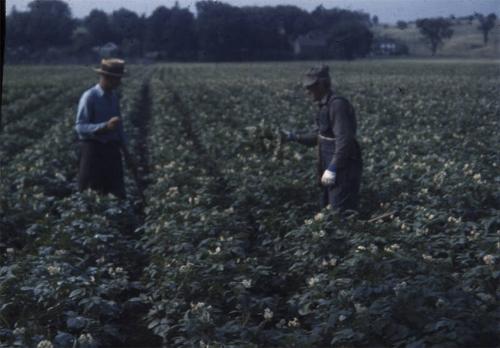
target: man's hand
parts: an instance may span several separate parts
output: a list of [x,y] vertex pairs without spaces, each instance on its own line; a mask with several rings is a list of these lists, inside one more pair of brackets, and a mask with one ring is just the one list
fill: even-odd
[[107,123],[106,128],[108,130],[113,130],[117,128],[121,121],[119,117],[115,116],[116,117],[112,117]]
[[289,131],[283,130],[281,130],[279,131],[281,139],[282,142],[295,141],[297,140],[297,135],[294,133]]
[[336,171],[335,166],[332,166],[325,170],[322,176],[321,181],[322,185],[327,187],[335,185],[336,181]]

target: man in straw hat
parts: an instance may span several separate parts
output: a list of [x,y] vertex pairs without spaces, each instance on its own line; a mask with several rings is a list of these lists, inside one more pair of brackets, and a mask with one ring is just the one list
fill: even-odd
[[354,109],[348,100],[335,94],[332,89],[328,66],[322,66],[311,68],[304,77],[303,85],[320,108],[315,118],[315,128],[311,131],[299,133],[281,130],[281,136],[284,141],[294,141],[309,146],[318,146],[319,153],[318,170],[318,181],[322,189],[320,200],[321,209],[329,204],[333,209],[337,209],[343,212],[347,210],[356,210],[358,206],[360,184],[362,168],[362,161],[360,148],[356,138],[357,123]]
[[78,183],[78,189],[82,191],[89,188],[105,194],[110,193],[120,198],[125,198],[125,192],[122,159],[120,149],[126,150],[126,140],[121,119],[119,101],[116,91],[125,73],[124,61],[120,59],[102,59],[100,68],[93,69],[99,74],[100,78],[98,83],[83,93],[79,102],[75,129],[81,142],[80,161]]

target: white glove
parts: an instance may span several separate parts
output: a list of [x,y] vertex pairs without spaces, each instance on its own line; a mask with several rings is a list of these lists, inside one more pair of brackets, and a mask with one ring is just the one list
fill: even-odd
[[335,185],[336,176],[336,172],[335,172],[328,169],[326,170],[325,170],[322,176],[321,181],[322,185],[326,186],[328,186],[326,187]]

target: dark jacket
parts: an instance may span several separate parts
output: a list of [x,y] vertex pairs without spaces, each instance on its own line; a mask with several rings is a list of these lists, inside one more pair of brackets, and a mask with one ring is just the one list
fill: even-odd
[[[347,99],[336,95],[331,91],[318,103],[319,110],[315,117],[315,128],[307,133],[299,134],[297,141],[302,144],[309,146],[315,146],[319,144],[320,135],[326,138],[335,139],[334,141],[324,142],[325,146],[330,146],[333,154],[330,164],[334,164],[337,169],[341,169],[353,161],[361,161],[361,154],[359,145],[356,139],[357,122],[354,108]],[[327,168],[319,168],[323,171]]]

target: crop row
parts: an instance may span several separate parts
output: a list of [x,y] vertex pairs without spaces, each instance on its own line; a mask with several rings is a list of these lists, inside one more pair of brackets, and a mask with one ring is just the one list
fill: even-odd
[[[62,119],[69,106],[74,105],[78,102],[79,93],[89,83],[88,79],[69,88],[59,87],[54,94],[50,94],[53,98],[49,101],[46,94],[39,94],[35,99],[32,106],[28,101],[24,108],[17,109],[14,104],[13,108],[7,108],[8,123],[4,125],[0,138],[2,144],[0,149],[1,163],[3,167],[15,156],[24,150],[24,149],[37,143],[37,140],[49,132],[52,126]],[[14,117],[8,112],[15,112],[16,121],[10,119]]]
[[53,97],[57,96],[56,92],[60,92],[64,90],[69,86],[74,86],[79,85],[84,81],[88,80],[89,71],[72,67],[23,66],[14,67],[10,65],[4,72],[4,79],[2,87],[2,114],[4,123],[14,122],[24,115],[28,110],[32,110],[43,103],[48,104]]
[[[62,346],[94,347],[99,345],[146,346],[191,346],[222,345],[311,347],[315,346],[388,345],[395,346],[452,345],[494,346],[499,339],[496,330],[500,245],[500,192],[498,187],[499,105],[496,96],[498,89],[492,64],[400,62],[336,63],[332,70],[335,87],[352,101],[358,112],[364,164],[360,214],[344,220],[329,210],[318,211],[314,150],[278,141],[277,130],[308,127],[315,111],[298,82],[306,67],[303,63],[281,64],[167,65],[138,69],[126,80],[122,103],[132,156],[140,166],[138,182],[127,174],[128,201],[121,202],[89,192],[75,194],[76,159],[71,132],[74,115],[49,126],[36,144],[27,147],[8,162],[0,183],[1,235],[0,246],[0,345],[34,346],[44,338]],[[145,201],[139,191],[145,188]]]
[[[135,264],[144,257],[136,253],[134,231],[141,222],[134,206],[127,202],[121,202],[112,197],[103,197],[91,192],[75,193],[75,179],[77,168],[77,155],[73,130],[75,107],[66,110],[33,147],[28,147],[14,158],[4,169],[0,186],[2,217],[1,222],[2,236],[0,242],[1,255],[0,282],[0,327],[0,345],[5,347],[20,346],[36,346],[38,342],[47,339],[59,346],[97,347],[101,345],[146,344],[140,326],[134,327],[131,323],[141,308],[134,299],[141,291],[141,286],[134,274],[140,274],[142,266]],[[135,97],[141,84],[132,84],[124,90],[124,113],[127,129],[133,128],[129,119],[140,100]]]
[[[153,253],[151,266],[146,269],[154,310],[148,315],[151,327],[169,346],[203,343],[312,346],[334,344],[476,344],[490,345],[495,339],[494,319],[498,274],[495,270],[499,226],[497,176],[498,154],[484,145],[498,145],[498,103],[494,102],[494,81],[468,73],[455,76],[422,67],[411,82],[399,74],[356,76],[347,64],[337,71],[342,93],[359,105],[361,139],[365,158],[361,219],[342,221],[325,211],[314,216],[314,152],[291,145],[281,146],[273,137],[278,126],[304,125],[308,107],[292,79],[285,80],[265,66],[250,75],[243,69],[225,73],[180,67],[163,70],[165,86],[155,81],[155,118],[150,146],[154,168],[148,203],[145,245]],[[385,219],[365,219],[389,211]]]

